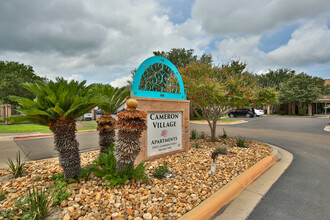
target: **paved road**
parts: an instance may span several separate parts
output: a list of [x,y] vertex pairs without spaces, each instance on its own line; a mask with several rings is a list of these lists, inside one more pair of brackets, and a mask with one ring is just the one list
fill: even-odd
[[7,161],[8,163],[8,158],[12,159],[15,162],[17,152],[20,151],[21,158],[23,158],[24,154],[22,151],[12,139],[13,135],[21,135],[19,134],[0,134],[0,168],[4,168],[8,167]]
[[[280,147],[290,152],[294,155],[294,159],[290,167],[272,187],[263,199],[251,214],[248,219],[253,220],[268,219],[266,220],[277,219],[330,219],[330,177],[329,173],[330,163],[330,133],[323,130],[325,126],[329,125],[330,119],[283,117],[262,117],[258,118],[246,119],[250,122],[244,124],[219,126],[217,128],[217,133],[222,135],[222,128],[224,128],[229,136],[237,136],[249,138],[269,143]],[[208,132],[209,128],[204,125],[197,125],[193,124],[190,129],[196,129],[200,131]]]
[[[31,160],[37,160],[47,158],[56,157],[58,156],[58,152],[54,150],[54,140],[53,136],[48,136],[46,137],[26,139],[16,139],[15,141],[16,143],[25,154],[29,154],[28,158]],[[79,146],[80,152],[82,152],[99,149],[98,144],[98,132],[94,131],[96,132],[86,132],[76,133],[77,141],[79,142]]]

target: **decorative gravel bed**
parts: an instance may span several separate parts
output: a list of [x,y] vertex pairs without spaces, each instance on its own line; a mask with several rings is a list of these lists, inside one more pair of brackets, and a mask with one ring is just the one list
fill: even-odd
[[[78,183],[69,184],[72,190],[72,195],[61,203],[60,209],[53,215],[54,219],[60,218],[67,219],[117,219],[176,219],[188,212],[237,176],[271,153],[271,148],[259,142],[247,140],[245,142],[248,148],[242,148],[236,147],[236,138],[229,137],[213,143],[203,139],[191,141],[191,146],[196,146],[195,142],[198,142],[199,148],[191,148],[188,152],[180,153],[150,162],[147,168],[148,180],[147,184],[134,180],[129,182],[124,186],[117,186],[107,189],[103,180],[92,176],[88,181],[82,180]],[[8,192],[4,201],[0,201],[0,210],[5,210],[15,206],[14,199],[24,196],[31,186],[48,187],[55,184],[51,179],[52,176],[62,171],[57,158],[28,162],[26,168],[26,175],[17,179],[9,178],[9,170],[0,170],[0,183],[1,189]],[[217,146],[222,145],[224,140],[229,150],[228,155],[219,155],[216,160],[217,168],[215,173],[211,173],[211,154]],[[156,179],[151,174],[156,168],[166,163],[172,175],[171,178]],[[99,151],[81,153],[82,166],[89,164],[97,158]]]

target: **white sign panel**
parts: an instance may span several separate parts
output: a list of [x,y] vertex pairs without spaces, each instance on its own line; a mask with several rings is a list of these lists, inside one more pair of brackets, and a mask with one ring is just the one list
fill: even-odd
[[182,112],[149,112],[147,117],[147,123],[148,127],[147,130],[148,142],[147,155],[152,156],[165,153],[171,151],[175,150],[182,149]]

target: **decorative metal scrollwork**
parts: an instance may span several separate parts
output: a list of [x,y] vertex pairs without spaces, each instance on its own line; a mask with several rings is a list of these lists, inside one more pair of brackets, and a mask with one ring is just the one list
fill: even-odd
[[142,75],[139,87],[140,90],[151,91],[159,92],[176,93],[180,93],[180,86],[177,77],[173,71],[166,65],[162,63],[154,63],[147,68]]
[[175,66],[167,59],[163,57],[158,56],[154,56],[147,59],[140,65],[135,74],[133,81],[131,93],[132,97],[142,97],[155,98],[174,99],[178,99],[185,100],[186,98],[185,90],[182,79],[179,72]]

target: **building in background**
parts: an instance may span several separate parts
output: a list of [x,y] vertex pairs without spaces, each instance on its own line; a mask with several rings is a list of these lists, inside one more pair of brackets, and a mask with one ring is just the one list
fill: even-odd
[[[308,115],[330,115],[330,94],[328,94],[319,99],[316,99],[310,106],[309,104],[308,111]],[[326,85],[330,85],[330,79],[326,79],[325,82]]]

